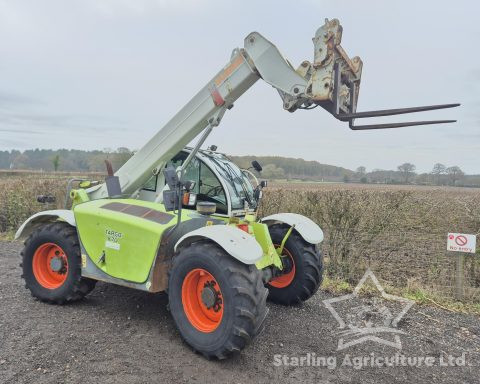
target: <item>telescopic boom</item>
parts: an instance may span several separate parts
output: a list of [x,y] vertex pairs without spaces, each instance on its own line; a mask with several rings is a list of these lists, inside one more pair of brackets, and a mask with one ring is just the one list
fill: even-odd
[[[267,82],[279,92],[285,110],[293,112],[299,109],[311,109],[320,106],[338,119],[349,123],[349,127],[353,130],[380,129],[456,122],[454,120],[418,121],[414,122],[362,125],[358,126],[354,124],[355,119],[370,117],[386,116],[455,107],[460,104],[452,104],[363,112],[356,112],[363,63],[359,57],[349,58],[341,46],[342,28],[338,20],[333,18],[318,29],[313,39],[314,47],[314,62],[303,61],[296,71],[279,51],[277,47],[257,32],[250,33],[244,40],[244,48],[234,50],[229,63],[219,72],[147,143],[115,173],[118,178],[122,195],[130,196],[145,184],[152,175],[162,170],[167,162],[204,130],[209,126],[209,131],[219,124],[226,110],[260,78]],[[91,199],[108,197],[107,185],[102,184],[87,190]]]

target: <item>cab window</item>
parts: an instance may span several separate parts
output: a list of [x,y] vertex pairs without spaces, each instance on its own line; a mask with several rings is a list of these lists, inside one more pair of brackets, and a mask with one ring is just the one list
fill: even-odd
[[[205,201],[217,203],[217,213],[224,214],[228,213],[227,201],[225,192],[219,180],[208,166],[204,163],[196,158],[193,158],[185,171],[184,180],[188,180],[195,181],[196,185],[192,192],[197,194],[197,201]],[[169,162],[167,166],[173,166],[175,169],[183,164],[188,155],[186,152],[180,152]]]
[[223,187],[218,179],[208,166],[207,167],[202,161],[200,164],[200,173],[199,192],[197,198],[198,201],[208,201],[216,203],[217,207],[217,212],[225,214],[228,213],[226,196]]
[[156,191],[157,181],[158,175],[152,175],[152,176],[144,185],[142,189],[149,191]]

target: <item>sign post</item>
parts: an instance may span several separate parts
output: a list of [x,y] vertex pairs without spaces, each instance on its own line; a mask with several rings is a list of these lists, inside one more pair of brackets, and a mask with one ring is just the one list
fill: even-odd
[[465,258],[464,253],[457,253],[456,258],[456,267],[455,290],[455,298],[458,300],[463,300],[464,296],[464,264]]
[[455,296],[457,300],[462,300],[464,297],[464,269],[465,253],[476,253],[476,235],[456,233],[448,233],[447,242],[447,251],[458,252],[456,256],[455,290]]

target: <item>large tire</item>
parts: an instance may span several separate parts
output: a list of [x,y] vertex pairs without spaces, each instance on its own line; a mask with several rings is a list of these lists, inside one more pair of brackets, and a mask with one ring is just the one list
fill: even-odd
[[170,272],[168,288],[169,306],[174,321],[183,339],[196,351],[208,358],[224,359],[230,354],[241,350],[262,330],[267,313],[266,300],[269,291],[264,287],[260,271],[253,265],[246,265],[235,259],[213,242],[201,241],[182,248],[174,258]]
[[57,222],[44,225],[32,233],[25,242],[21,252],[22,258],[23,277],[25,281],[25,285],[30,291],[32,295],[42,301],[54,304],[63,304],[75,301],[82,298],[95,288],[96,280],[81,277],[81,257],[79,243],[76,229],[66,223]]
[[[287,273],[271,280],[267,285],[269,292],[268,299],[275,303],[285,305],[294,305],[307,300],[314,295],[322,283],[323,267],[322,255],[312,244],[308,243],[293,229],[284,246],[282,257],[289,257],[291,267]],[[289,228],[282,225],[274,225],[269,228],[271,238],[276,248],[280,246]],[[293,259],[293,266],[291,262]]]

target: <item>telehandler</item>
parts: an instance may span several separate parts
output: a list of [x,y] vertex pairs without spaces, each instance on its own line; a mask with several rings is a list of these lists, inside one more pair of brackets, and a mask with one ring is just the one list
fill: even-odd
[[[341,46],[342,26],[333,18],[318,29],[313,39],[314,62],[305,61],[295,70],[274,45],[257,32],[250,33],[244,40],[244,47],[234,49],[229,62],[148,142],[114,173],[108,161],[105,183],[81,180],[75,189],[71,188],[76,179],[68,183],[68,194],[72,209],[47,210],[33,215],[21,225],[16,234],[16,239],[25,239],[22,255],[23,278],[32,295],[46,303],[63,304],[81,299],[94,288],[97,280],[150,292],[167,291],[170,311],[182,337],[194,350],[209,358],[221,359],[241,350],[262,330],[268,310],[266,304],[267,298],[276,303],[290,305],[301,303],[314,295],[322,281],[322,256],[320,251],[323,235],[321,228],[309,218],[293,213],[281,213],[259,218],[256,213],[266,181],[258,181],[251,170],[242,170],[213,146],[201,150],[203,143],[214,127],[218,126],[225,113],[257,80],[262,79],[278,91],[284,109],[290,112],[321,107],[354,130],[375,129],[454,122],[445,120],[365,125],[354,125],[358,118],[385,116],[453,107],[460,104],[452,104],[366,112],[356,112],[363,61],[359,57],[349,58]],[[185,146],[200,135],[195,147]],[[39,201],[51,201],[50,196],[40,196]],[[261,165],[254,161],[253,168],[261,172]]]

